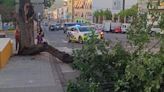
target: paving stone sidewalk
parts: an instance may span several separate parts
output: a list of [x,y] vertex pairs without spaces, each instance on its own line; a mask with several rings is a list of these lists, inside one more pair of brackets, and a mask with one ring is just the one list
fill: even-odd
[[63,89],[61,84],[60,79],[58,76],[58,74],[55,69],[52,72],[52,68],[49,58],[50,60],[50,55],[46,53],[42,53],[42,54],[34,56],[16,56],[12,57],[5,69],[0,70],[0,92],[63,92]]

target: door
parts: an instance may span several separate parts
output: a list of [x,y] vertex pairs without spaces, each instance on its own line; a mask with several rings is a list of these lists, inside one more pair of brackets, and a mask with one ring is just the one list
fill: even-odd
[[74,36],[76,41],[78,41],[79,35],[79,30],[76,28],[74,28],[73,31]]

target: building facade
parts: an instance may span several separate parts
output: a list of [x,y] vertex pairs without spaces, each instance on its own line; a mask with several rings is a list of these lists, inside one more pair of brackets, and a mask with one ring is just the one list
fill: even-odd
[[67,6],[63,6],[63,7],[57,9],[57,20],[60,22],[66,22],[70,20],[70,17],[68,15],[68,7]]
[[76,22],[91,22],[92,20],[92,0],[75,0],[74,3],[74,18]]
[[[68,16],[71,16],[71,19],[74,21],[78,21],[76,22],[81,21],[79,22],[84,21],[92,21],[93,19],[93,13],[98,10],[107,10],[105,9],[112,10],[110,11],[114,14],[120,12],[123,8],[123,0],[67,0],[68,12]],[[127,9],[137,4],[137,0],[125,0],[125,9]]]
[[132,6],[137,4],[137,0],[125,0],[125,4],[124,2],[125,5],[123,5],[123,0],[94,0],[92,1],[93,5],[92,7],[93,11],[94,11],[102,9],[104,10],[107,9],[112,10],[110,11],[114,14],[119,12],[124,9],[122,8],[124,7],[126,9],[133,7]]

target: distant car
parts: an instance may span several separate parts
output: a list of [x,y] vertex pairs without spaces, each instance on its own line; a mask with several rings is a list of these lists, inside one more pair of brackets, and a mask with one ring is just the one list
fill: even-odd
[[75,26],[78,25],[82,26],[84,24],[78,23],[66,23],[63,25],[63,29],[64,33],[66,33],[69,27]]
[[[121,23],[117,22],[113,22],[111,23],[111,27],[110,31],[113,32],[117,32],[120,27],[121,29]],[[119,28],[118,29],[118,27],[119,27]]]
[[155,36],[157,34],[164,34],[164,30],[160,29],[158,25],[154,26],[151,28],[150,34],[151,36]]
[[49,23],[45,22],[45,26],[48,26],[48,24]]
[[75,41],[81,43],[82,43],[89,39],[92,34],[92,31],[95,31],[96,34],[95,34],[98,38],[99,39],[104,39],[104,33],[103,32],[99,32],[94,29],[93,27],[85,26],[73,26],[69,28],[69,32],[68,30],[67,33],[68,37],[67,35],[69,42]]
[[49,26],[49,30],[52,31],[58,31],[62,29],[61,26],[61,24],[57,23],[56,24],[52,24]]
[[5,38],[6,37],[6,33],[2,31],[0,31],[0,38]]
[[122,33],[126,33],[128,29],[130,26],[130,24],[128,23],[124,23],[121,25],[121,29]]
[[121,27],[119,26],[117,26],[114,30],[115,33],[121,33],[122,31],[121,32]]

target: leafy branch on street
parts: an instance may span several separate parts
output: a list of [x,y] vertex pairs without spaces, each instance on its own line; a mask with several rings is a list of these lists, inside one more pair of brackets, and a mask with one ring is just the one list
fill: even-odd
[[[154,37],[152,37],[149,33],[152,27],[152,25],[148,25],[147,15],[148,13],[144,13],[146,14],[138,14],[138,15],[133,21],[128,31],[128,41],[130,45],[130,46],[134,48],[129,51],[126,49],[120,44],[119,43],[114,46],[115,47],[109,49],[105,47],[108,46],[105,41],[100,41],[100,43],[97,43],[97,39],[95,38],[91,38],[81,50],[76,50],[73,55],[74,57],[73,68],[78,70],[82,73],[80,75],[75,82],[69,82],[67,90],[67,92],[163,92],[164,90],[164,35],[162,34],[158,34]],[[164,14],[159,14],[158,17],[153,21],[157,21],[161,15],[161,18],[159,24],[160,27],[163,31],[164,27],[163,25],[164,23]],[[148,46],[147,46],[150,42],[154,38],[158,40],[154,47]],[[152,17],[157,16],[153,13],[150,13]],[[151,51],[153,49],[160,49],[156,51],[155,52]],[[159,48],[155,48],[157,44]],[[148,50],[147,51],[148,47],[152,48]],[[114,44],[109,44],[109,46],[113,45]]]

